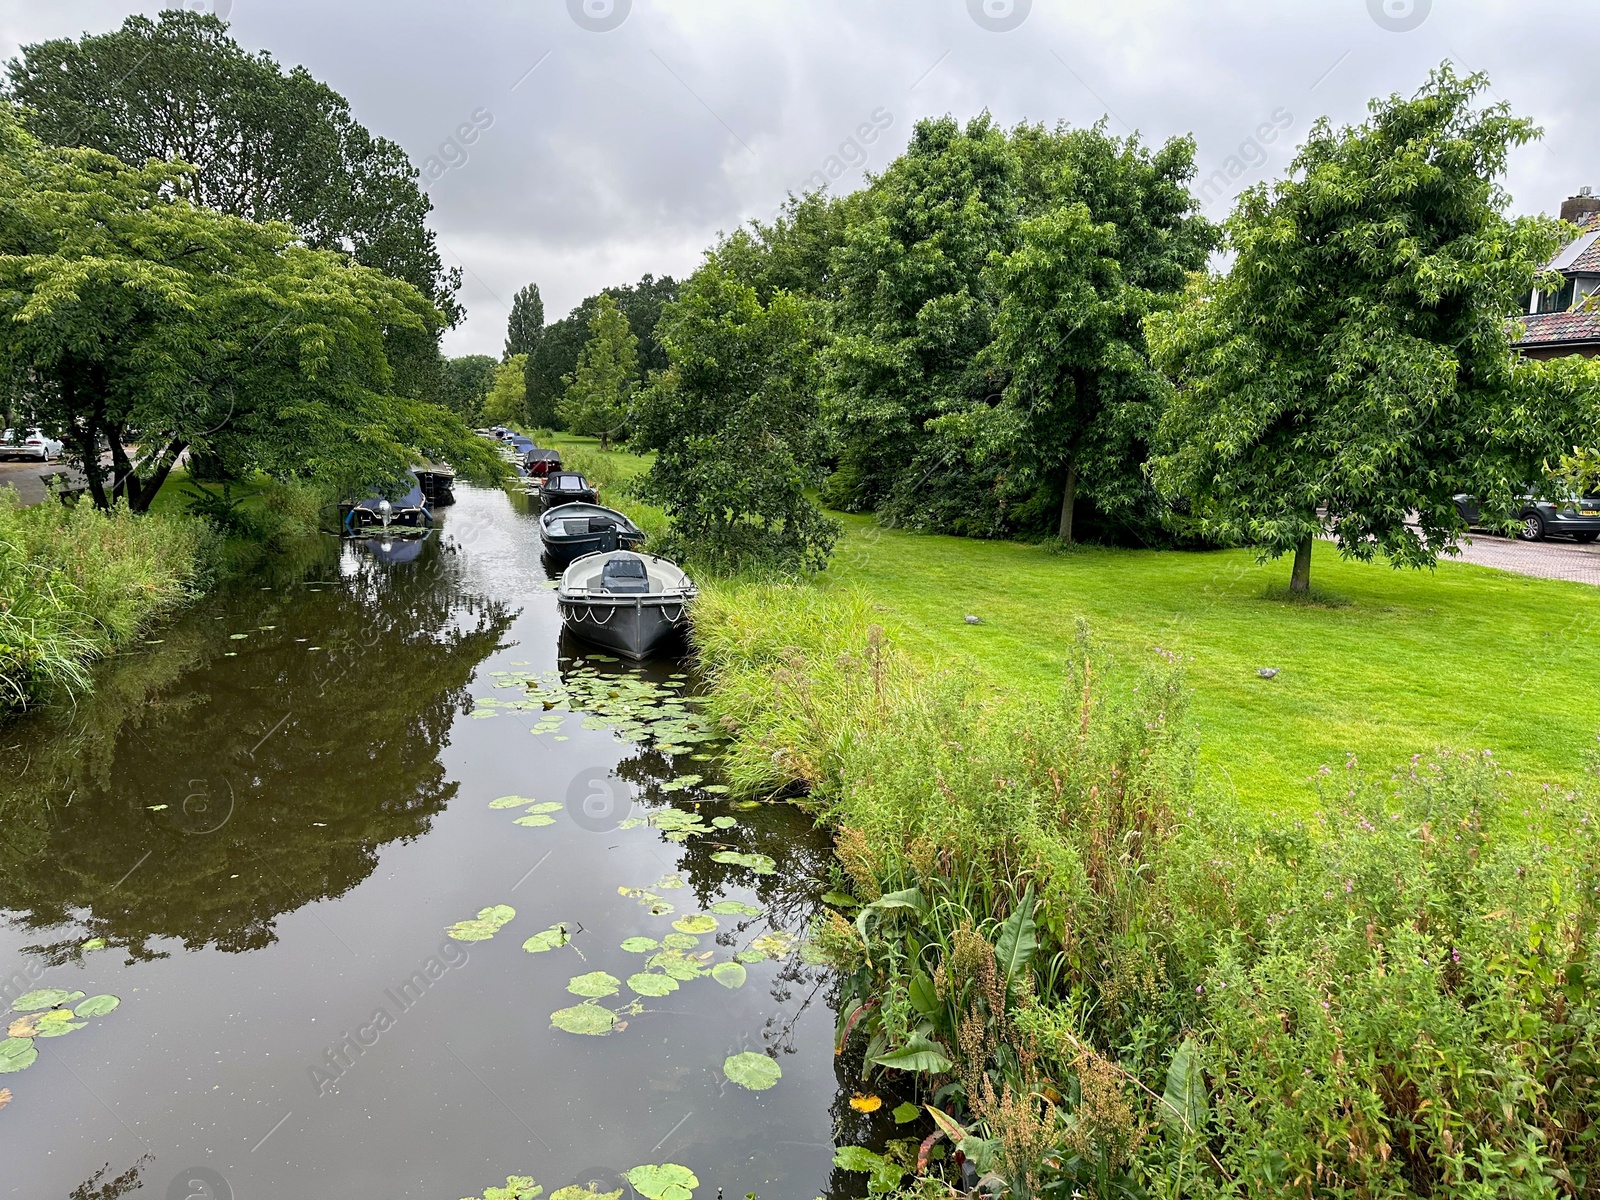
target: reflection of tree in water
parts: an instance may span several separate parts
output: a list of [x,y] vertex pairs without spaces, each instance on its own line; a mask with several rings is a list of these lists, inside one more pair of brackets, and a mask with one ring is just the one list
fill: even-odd
[[84,937],[102,937],[139,957],[154,956],[145,943],[161,936],[238,952],[271,943],[275,918],[312,901],[342,895],[370,874],[383,844],[423,834],[454,792],[437,759],[475,667],[494,650],[511,617],[501,606],[462,593],[454,559],[431,540],[418,561],[390,569],[347,549],[335,580],[282,590],[243,585],[219,596],[164,633],[163,644],[110,664],[96,695],[70,716],[37,718],[7,732],[6,760],[27,764],[21,775],[0,782],[0,902],[34,929],[80,919],[73,941],[45,949],[56,962],[71,956]]
[[115,1200],[143,1187],[140,1177],[141,1170],[152,1160],[149,1154],[143,1156],[124,1172],[110,1179],[105,1178],[110,1169],[109,1162],[70,1193],[69,1200]]

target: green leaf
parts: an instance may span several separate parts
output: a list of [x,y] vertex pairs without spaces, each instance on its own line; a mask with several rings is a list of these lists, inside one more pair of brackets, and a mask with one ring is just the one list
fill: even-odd
[[506,809],[519,807],[532,802],[530,798],[512,795],[496,798],[489,803],[490,809]]
[[734,900],[723,900],[710,905],[709,911],[716,914],[723,915],[760,916],[764,910],[757,906]]
[[74,1011],[76,1016],[85,1018],[102,1016],[116,1009],[120,1003],[120,999],[114,995],[104,994],[88,998],[77,1005]]
[[668,949],[684,951],[696,948],[700,942],[700,938],[694,935],[680,932],[674,932],[663,937],[661,945]]
[[663,997],[679,989],[681,985],[677,979],[665,974],[647,972],[631,975],[627,982],[629,988],[639,995],[654,998]]
[[557,812],[563,809],[564,805],[560,802],[549,801],[532,804],[526,811],[531,814],[548,814]]
[[751,1052],[746,1052],[726,1058],[723,1072],[730,1081],[751,1091],[763,1091],[771,1088],[780,1080],[782,1072],[779,1064],[767,1055]]
[[711,976],[716,982],[729,989],[736,989],[745,983],[747,976],[747,970],[744,966],[736,962],[723,962],[715,965],[711,970]]
[[938,997],[933,982],[925,972],[917,971],[913,976],[908,987],[909,998],[913,1008],[925,1017],[936,1017],[944,1007]]
[[1169,1066],[1160,1112],[1163,1123],[1174,1134],[1192,1136],[1199,1132],[1207,1119],[1208,1103],[1198,1047],[1192,1037],[1184,1040],[1177,1049]]
[[573,994],[589,998],[599,998],[616,994],[622,982],[605,971],[595,971],[569,979],[567,990]]
[[648,953],[656,951],[660,945],[656,940],[646,937],[636,936],[625,939],[621,944],[621,949],[631,953]]
[[[46,1021],[40,1022],[35,1036],[41,1038],[51,1038],[61,1036],[84,1027],[87,1022],[64,1020]],[[67,1018],[72,1014],[66,1013]]]
[[96,937],[87,940],[82,944],[80,948],[85,951],[92,951],[102,949],[106,947],[107,943],[105,939],[100,937]]
[[522,948],[529,953],[537,953],[549,951],[567,945],[570,939],[564,924],[557,924],[546,930],[532,936],[524,942]]
[[908,1102],[904,1102],[893,1110],[892,1114],[897,1124],[902,1125],[912,1123],[920,1117],[922,1110],[915,1104]]
[[921,1035],[913,1035],[903,1046],[886,1054],[870,1058],[875,1065],[911,1072],[943,1073],[950,1070],[952,1063],[938,1044]]
[[557,822],[549,815],[535,813],[517,818],[513,823],[519,826],[528,827],[541,827],[553,825]]
[[774,874],[776,870],[776,861],[768,856],[752,853],[742,853],[731,851],[721,851],[711,855],[712,861],[727,865],[743,866],[758,874]]
[[1038,947],[1035,922],[1032,915],[1034,907],[1032,891],[1030,887],[1019,906],[1002,924],[996,946],[997,961],[1006,978],[1013,979],[1031,961]]
[[870,1173],[877,1170],[885,1161],[883,1156],[860,1146],[845,1146],[836,1148],[832,1163],[840,1169],[853,1172]]
[[0,1042],[0,1073],[10,1073],[20,1071],[31,1065],[39,1057],[31,1038],[8,1038]]
[[596,1190],[591,1186],[574,1184],[561,1188],[550,1195],[549,1200],[619,1200],[622,1195],[622,1189],[603,1193]]
[[925,902],[918,888],[910,888],[887,894],[863,907],[856,918],[856,927],[864,941],[867,937],[868,917],[875,912],[880,913],[888,910],[907,909],[920,913],[925,911]]
[[551,1015],[552,1026],[569,1033],[594,1036],[608,1034],[616,1022],[615,1014],[600,1005],[585,1003],[557,1011]]
[[478,941],[490,939],[495,933],[515,916],[515,909],[502,904],[481,909],[475,919],[458,922],[447,929],[447,935],[456,940],[467,941]]
[[680,1165],[668,1164],[638,1166],[627,1172],[626,1179],[647,1200],[691,1200],[693,1189],[699,1186],[699,1181],[692,1171]]
[[836,891],[830,891],[823,894],[821,898],[823,902],[838,907],[859,907],[859,901],[849,894]]
[[23,995],[13,1003],[12,1010],[20,1012],[33,1012],[53,1008],[69,1001],[84,996],[82,992],[73,993],[63,989],[40,989]]
[[711,932],[718,928],[718,923],[715,917],[705,914],[696,914],[683,916],[672,923],[674,928],[685,934],[703,934]]

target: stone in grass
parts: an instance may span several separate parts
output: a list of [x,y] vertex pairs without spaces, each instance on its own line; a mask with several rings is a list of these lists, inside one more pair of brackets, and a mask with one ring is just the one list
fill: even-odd
[[1279,674],[1279,669],[1272,667],[1264,667],[1258,669],[1257,675],[1264,679],[1271,679],[1275,677]]

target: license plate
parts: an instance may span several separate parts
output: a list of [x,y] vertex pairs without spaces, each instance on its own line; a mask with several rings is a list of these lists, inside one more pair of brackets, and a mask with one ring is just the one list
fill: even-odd
[[1591,509],[1587,510],[1581,510],[1581,515],[1587,517],[1600,516],[1600,510]]

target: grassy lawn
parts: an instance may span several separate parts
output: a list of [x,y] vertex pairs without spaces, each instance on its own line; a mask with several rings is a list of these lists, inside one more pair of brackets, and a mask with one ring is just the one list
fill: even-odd
[[[1125,665],[1162,649],[1181,655],[1193,688],[1207,781],[1256,811],[1309,809],[1316,800],[1308,780],[1322,764],[1340,768],[1351,753],[1369,766],[1387,766],[1441,745],[1489,750],[1527,784],[1571,784],[1596,742],[1595,680],[1600,679],[1599,593],[1583,585],[1531,579],[1453,562],[1425,574],[1341,561],[1331,545],[1316,546],[1312,582],[1347,601],[1342,607],[1303,606],[1265,598],[1269,585],[1287,583],[1288,560],[1260,566],[1246,550],[1202,553],[1087,549],[1061,555],[1041,547],[880,530],[870,519],[845,517],[846,533],[822,585],[861,587],[920,658],[964,657],[1021,694],[1052,694],[1080,617],[1088,620],[1095,640]],[[1280,669],[1271,681],[1257,676],[1263,666]]]
[[[1288,582],[1288,560],[1259,565],[1250,551],[1182,552],[1085,548],[1058,554],[1043,546],[881,530],[871,518],[842,516],[845,532],[819,587],[857,587],[880,609],[886,627],[915,657],[931,663],[963,658],[1024,698],[1054,695],[1081,616],[1098,645],[1124,668],[1162,650],[1181,655],[1193,690],[1207,784],[1255,811],[1309,811],[1317,801],[1311,779],[1322,765],[1340,769],[1352,753],[1368,767],[1386,767],[1441,747],[1488,749],[1528,787],[1572,784],[1595,745],[1600,712],[1593,702],[1600,673],[1600,592],[1584,585],[1533,579],[1450,562],[1427,574],[1343,561],[1329,544],[1316,546],[1312,583],[1342,600],[1340,607],[1298,605],[1267,598],[1268,587]],[[633,477],[648,464],[634,455],[604,455],[619,480]],[[595,440],[556,435],[551,444],[600,458]],[[1264,666],[1280,670],[1270,681],[1256,674]]]

